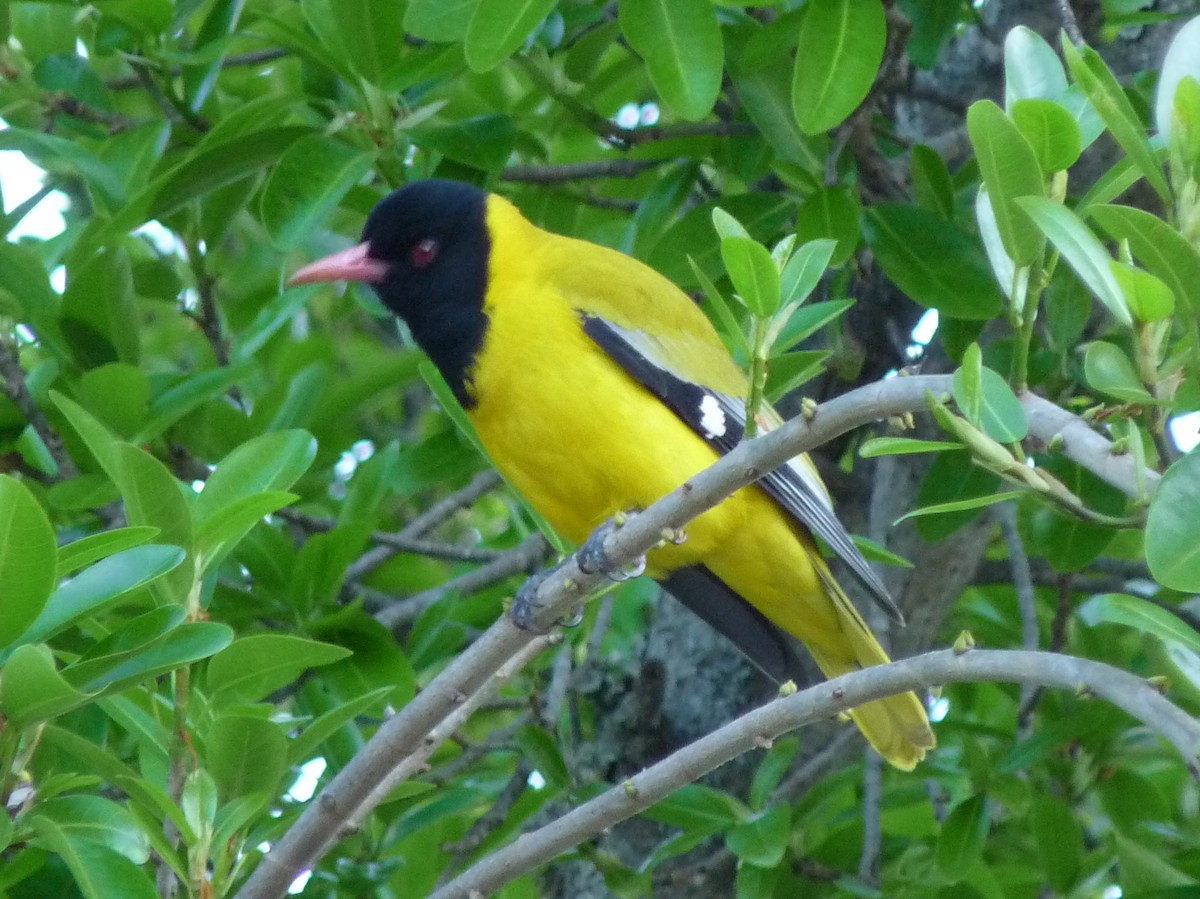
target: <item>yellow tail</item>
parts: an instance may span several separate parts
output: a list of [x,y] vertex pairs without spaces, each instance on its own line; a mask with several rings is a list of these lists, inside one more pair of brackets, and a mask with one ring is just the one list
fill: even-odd
[[[903,770],[912,770],[937,743],[923,705],[914,692],[908,692],[865,704],[850,711],[851,717],[875,750],[890,764]],[[831,678],[870,666],[889,663],[889,658],[821,559],[813,558],[813,564],[837,612],[845,642],[835,650],[828,644],[820,647],[805,642],[814,659],[827,677]]]

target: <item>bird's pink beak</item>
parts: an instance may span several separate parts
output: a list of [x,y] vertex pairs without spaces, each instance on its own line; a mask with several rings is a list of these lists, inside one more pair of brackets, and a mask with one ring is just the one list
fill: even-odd
[[306,283],[327,282],[338,280],[354,281],[375,284],[384,281],[389,271],[389,265],[385,262],[368,256],[369,244],[363,243],[343,251],[328,256],[301,268],[287,280],[288,287]]

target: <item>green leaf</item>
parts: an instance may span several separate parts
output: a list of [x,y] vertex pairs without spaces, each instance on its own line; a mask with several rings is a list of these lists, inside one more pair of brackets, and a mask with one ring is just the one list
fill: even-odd
[[34,643],[47,639],[85,616],[93,614],[173,569],[186,558],[182,549],[172,546],[149,545],[134,547],[107,557],[85,569],[73,579],[61,585],[50,597],[38,618],[20,637],[20,643]]
[[516,127],[510,115],[484,114],[447,123],[434,123],[414,129],[413,138],[425,149],[435,151],[458,163],[485,170],[499,168],[505,164],[513,152],[518,136]]
[[730,277],[741,299],[754,314],[764,318],[772,315],[779,309],[781,293],[780,276],[769,251],[751,238],[732,236],[723,238],[721,242],[722,257]]
[[85,899],[110,899],[116,895],[125,899],[155,899],[159,894],[142,868],[107,847],[88,840],[81,840],[65,832],[61,826],[47,817],[35,814],[32,818],[32,824],[40,842],[56,854],[67,866],[78,889]]
[[103,846],[123,856],[136,865],[144,864],[149,858],[149,842],[128,810],[110,800],[97,796],[74,795],[57,797],[39,802],[36,809],[37,815],[55,822],[72,842],[88,842]]
[[1121,873],[1121,885],[1131,898],[1154,899],[1155,895],[1150,890],[1165,890],[1173,887],[1179,889],[1178,897],[1186,897],[1187,893],[1195,891],[1196,878],[1169,863],[1163,856],[1161,843],[1156,840],[1154,849],[1144,846],[1117,830],[1113,835],[1118,863]]
[[228,645],[233,640],[233,631],[225,625],[213,622],[185,622],[146,646],[141,651],[96,675],[85,685],[90,689],[112,693],[212,656]]
[[390,69],[395,66],[406,42],[403,21],[404,5],[393,0],[329,0],[328,6],[336,30],[345,52],[341,54],[360,75],[373,84],[379,84]]
[[853,300],[835,300],[804,305],[792,315],[780,331],[779,335],[775,340],[775,345],[782,347],[794,346],[841,316],[853,306]]
[[54,530],[39,503],[22,483],[7,475],[0,475],[0,585],[0,647],[9,644],[29,627],[43,611],[56,581],[56,544]]
[[910,569],[914,567],[912,562],[896,553],[890,551],[867,538],[857,535],[851,535],[851,540],[867,560],[901,568],[906,568]]
[[500,64],[518,49],[556,5],[555,0],[484,0],[474,7],[465,36],[464,53],[468,66],[475,72],[486,72]]
[[211,659],[207,671],[207,685],[214,702],[229,704],[256,701],[295,680],[306,670],[339,661],[352,654],[346,648],[286,634],[261,634],[238,639]]
[[814,0],[809,5],[800,30],[792,88],[793,113],[802,130],[809,134],[827,131],[842,123],[858,106],[868,94],[882,61],[887,37],[886,15],[880,0]]
[[980,426],[983,405],[982,386],[982,353],[977,343],[971,342],[963,353],[962,364],[956,371],[953,383],[953,393],[956,402],[965,417],[973,424]]
[[1147,139],[1145,131],[1131,102],[1111,71],[1096,51],[1088,47],[1076,48],[1064,33],[1062,42],[1063,54],[1072,75],[1117,141],[1133,161],[1164,203],[1170,203],[1170,193],[1166,180]]
[[100,559],[113,555],[126,549],[146,543],[158,535],[158,529],[151,527],[124,527],[88,535],[58,549],[56,581]]
[[[689,259],[711,278],[720,278],[722,270],[719,237],[714,232],[712,220],[717,203],[710,201],[691,208],[677,221],[668,228],[650,250],[646,261],[666,277],[686,290],[697,286],[689,263]],[[751,236],[762,242],[774,237],[793,211],[793,204],[785,197],[777,193],[754,192],[722,197],[718,205],[743,224]]]
[[[137,447],[119,442],[114,448],[113,474],[124,499],[129,524],[155,527],[159,529],[161,542],[182,548],[190,554],[193,542],[193,532],[189,507],[179,483],[162,462]],[[153,587],[164,601],[183,602],[191,588],[195,575],[189,564],[172,569]]]
[[838,267],[844,265],[852,256],[860,241],[862,209],[857,193],[842,187],[829,187],[812,191],[796,210],[796,232],[798,239],[807,245],[823,239],[837,241],[828,265]]
[[544,728],[531,725],[520,728],[516,736],[516,744],[523,758],[538,772],[543,776],[548,785],[562,789],[571,788],[572,780],[569,768],[556,738]]
[[1156,88],[1154,110],[1155,125],[1164,142],[1170,146],[1171,141],[1176,95],[1180,82],[1187,76],[1200,81],[1200,17],[1193,18],[1177,31],[1172,39],[1162,63]]
[[1008,492],[987,495],[918,508],[900,517],[893,522],[893,526],[907,519],[978,509],[1024,496],[1022,491],[1010,491]]
[[92,696],[76,689],[58,673],[49,647],[40,644],[19,646],[12,654],[2,669],[4,676],[0,681],[0,709],[7,720],[7,725],[18,731],[33,724],[46,721],[86,703]]
[[1060,204],[1043,197],[1024,197],[1017,201],[1046,235],[1093,294],[1105,304],[1118,322],[1127,326],[1133,323],[1119,284],[1112,272],[1111,257],[1097,238],[1075,214]]
[[251,359],[225,367],[220,367],[188,376],[160,394],[152,401],[148,417],[138,434],[129,441],[138,445],[152,441],[187,414],[202,404],[221,395],[257,370]]
[[724,830],[750,817],[750,812],[737,798],[722,790],[699,784],[689,784],[645,810],[642,814],[651,820],[674,827],[689,829],[713,828]]
[[[1012,443],[1022,440],[1028,433],[1028,421],[1019,400],[1006,381],[995,371],[985,367],[979,370],[977,417],[973,418],[969,413],[966,417],[993,439],[1002,443]],[[962,408],[958,395],[971,392],[967,384],[966,366],[967,360],[964,356],[964,366],[955,372],[953,383],[954,395]]]
[[915,144],[910,151],[910,176],[914,197],[921,207],[947,220],[952,220],[955,206],[954,185],[945,161],[935,150],[923,144]]
[[1004,65],[1005,107],[1011,111],[1017,100],[1037,98],[1056,101],[1067,89],[1067,79],[1061,62],[1055,51],[1038,33],[1023,25],[1019,25],[1008,32],[1004,45]]
[[1088,346],[1084,360],[1084,375],[1087,382],[1092,388],[1124,402],[1133,403],[1151,403],[1153,399],[1139,378],[1131,360],[1119,347],[1104,341],[1095,341]]
[[786,852],[791,834],[791,813],[788,804],[774,806],[729,830],[725,835],[726,847],[745,863],[765,868],[771,868],[780,864]]
[[275,794],[287,769],[287,739],[281,727],[272,721],[246,715],[224,715],[217,718],[209,731],[207,743],[207,768],[218,785],[222,802],[227,802],[235,798],[257,793],[270,797]]
[[972,867],[980,860],[989,825],[985,796],[976,794],[969,797],[952,809],[942,825],[935,851],[937,866],[943,875],[953,881],[963,879]]
[[698,266],[689,255],[688,260],[698,284],[704,295],[703,306],[706,313],[716,326],[733,355],[738,358],[747,359],[750,351],[746,336],[738,320],[723,296],[706,273]]
[[301,245],[333,212],[351,187],[360,182],[372,167],[376,154],[352,146],[340,140],[321,134],[314,134],[303,137],[290,145],[271,169],[260,195],[260,207],[263,226],[274,244],[282,250],[291,250]]
[[352,699],[338,704],[317,718],[290,741],[288,749],[288,763],[292,766],[298,766],[308,761],[319,751],[324,742],[359,716],[365,714],[374,707],[381,707],[393,692],[393,687],[383,686],[369,691]]
[[1047,175],[1070,168],[1078,159],[1082,151],[1082,136],[1078,123],[1072,113],[1057,102],[1044,99],[1020,99],[1011,105],[1011,115],[1015,124],[1032,148],[1042,171]]
[[693,120],[702,118],[711,111],[719,93],[724,63],[724,46],[714,7],[709,0],[618,0],[618,15],[622,31],[632,47],[645,61],[653,85],[666,104],[682,118]]
[[950,450],[963,449],[965,445],[957,442],[925,440],[911,438],[889,437],[882,437],[868,439],[859,449],[859,455],[864,458],[874,458],[880,456],[910,454]]
[[1129,241],[1130,249],[1139,262],[1169,287],[1178,303],[1185,304],[1193,316],[1200,315],[1200,252],[1177,230],[1158,217],[1143,210],[1121,205],[1099,205],[1089,208],[1089,215],[1116,241]]
[[755,771],[749,794],[750,805],[757,810],[761,809],[788,772],[800,746],[799,737],[791,736],[776,740],[764,756]]
[[1042,795],[1035,798],[1030,817],[1035,846],[1048,882],[1054,890],[1062,894],[1068,893],[1080,874],[1084,847],[1081,827],[1071,808],[1063,800],[1051,795]]
[[1150,634],[1169,643],[1176,644],[1200,653],[1200,634],[1175,614],[1148,601],[1128,594],[1111,593],[1093,596],[1079,607],[1078,612],[1080,619],[1091,628],[1101,624],[1117,624],[1130,627],[1142,633]]
[[951,317],[970,320],[987,320],[1000,313],[1002,306],[990,268],[978,244],[958,227],[936,215],[918,207],[898,204],[881,204],[868,209],[863,224],[864,236],[885,273],[905,293],[921,305],[938,310]]
[[458,42],[464,39],[476,8],[485,4],[478,0],[410,0],[405,10],[403,23],[405,31],[422,40],[437,42]]
[[245,442],[222,459],[206,482],[194,505],[194,517],[197,522],[202,522],[228,505],[257,493],[288,490],[310,466],[317,452],[317,442],[311,434],[302,430],[289,430],[264,434]]
[[84,655],[64,669],[63,676],[75,686],[81,689],[99,689],[91,682],[104,679],[105,675],[183,623],[187,615],[186,609],[178,605],[166,605],[134,617],[100,640],[88,647]]
[[767,368],[768,375],[765,387],[765,394],[769,402],[774,402],[804,384],[824,371],[824,364],[830,353],[824,350],[796,351],[774,355],[768,359]]
[[735,216],[720,207],[714,207],[712,211],[712,221],[713,227],[723,242],[726,238],[735,237],[750,239],[750,234]]
[[1032,265],[1038,258],[1044,246],[1044,236],[1015,202],[1020,197],[1044,197],[1043,177],[1034,151],[1019,129],[997,105],[989,100],[980,100],[970,106],[967,116],[968,131],[992,205],[1000,235],[1008,255],[1020,266]]
[[1146,530],[1146,559],[1151,572],[1158,581],[1167,587],[1188,592],[1200,592],[1200,516],[1195,515],[1200,501],[1200,454],[1192,453],[1177,460],[1168,468],[1152,500],[1148,514]]
[[1143,322],[1159,321],[1171,315],[1175,306],[1175,298],[1171,290],[1163,281],[1151,274],[1135,267],[1115,260],[1112,264],[1114,277],[1120,286],[1126,301],[1134,317]]
[[216,513],[197,526],[194,537],[195,554],[205,570],[210,570],[222,560],[227,552],[266,516],[298,499],[296,494],[278,491],[268,491],[247,496],[223,507]]
[[737,899],[771,899],[776,893],[776,888],[782,874],[783,866],[779,865],[768,867],[763,867],[746,862],[738,865],[735,886]]

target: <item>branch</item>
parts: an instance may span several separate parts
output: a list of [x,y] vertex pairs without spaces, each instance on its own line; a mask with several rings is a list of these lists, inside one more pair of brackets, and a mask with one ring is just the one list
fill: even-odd
[[[416,537],[405,537],[401,532],[375,531],[370,535],[371,542],[390,547],[397,551],[452,561],[483,563],[491,562],[506,555],[506,551],[472,546],[464,546]],[[332,518],[312,515],[285,507],[272,514],[311,532],[324,532],[333,530],[339,526],[339,522]]]
[[649,169],[673,161],[669,159],[650,160],[618,159],[614,160],[557,164],[511,166],[504,169],[500,177],[507,181],[543,184],[555,184],[590,179],[615,178],[634,178]]
[[1192,776],[1200,779],[1196,753],[1200,743],[1200,723],[1172,704],[1143,679],[1102,663],[1044,652],[993,650],[976,650],[961,654],[944,650],[847,674],[762,706],[688,746],[547,825],[494,852],[434,894],[429,899],[463,899],[491,894],[511,881],[646,808],[730,760],[786,732],[887,696],[947,683],[991,681],[1037,684],[1075,691],[1081,684],[1160,733],[1181,753]]
[[[504,616],[452,662],[400,712],[388,721],[307,809],[259,865],[238,894],[238,899],[264,899],[281,896],[303,869],[313,866],[335,840],[349,815],[362,813],[366,799],[400,759],[410,757],[435,728],[502,665],[535,638]],[[616,571],[630,565],[661,542],[665,530],[682,530],[689,521],[785,461],[868,422],[926,408],[926,393],[940,395],[951,391],[950,375],[896,377],[861,387],[818,407],[810,417],[798,416],[770,432],[742,444],[642,513],[630,516],[622,526],[602,528],[601,553]],[[607,572],[581,568],[577,552],[528,590],[530,624],[545,631],[605,581]],[[1137,490],[1131,460],[1120,456],[1121,465],[1109,466],[1103,457],[1113,457],[1104,438],[1093,434],[1099,444],[1067,430],[1074,418],[1065,412],[1059,417],[1030,414],[1033,435],[1047,442],[1061,431],[1064,451],[1105,478],[1115,478]],[[1054,405],[1028,393],[1021,399],[1027,410]],[[1054,428],[1038,430],[1048,421]]]
[[79,471],[65,448],[59,435],[51,426],[43,411],[37,404],[29,390],[24,371],[20,363],[17,349],[5,340],[0,339],[0,376],[4,383],[4,392],[25,417],[46,448],[56,465],[58,470],[54,480],[70,479],[78,476]]

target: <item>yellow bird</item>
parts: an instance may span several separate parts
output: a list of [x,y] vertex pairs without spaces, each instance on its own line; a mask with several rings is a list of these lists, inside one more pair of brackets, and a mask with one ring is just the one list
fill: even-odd
[[[403,320],[460,400],[497,468],[563,536],[578,543],[617,512],[647,507],[726,453],[742,437],[747,381],[705,315],[680,289],[646,265],[616,251],[534,227],[508,200],[464,184],[428,179],[407,185],[380,201],[367,220],[361,244],[300,269],[290,284],[341,279],[370,283],[386,305]],[[753,486],[745,488],[691,523],[685,542],[653,551],[647,571],[778,681],[800,675],[785,632],[802,641],[829,677],[889,661],[887,655],[832,576],[811,535],[819,535],[888,609],[896,612],[886,591],[832,512],[829,497],[808,457],[801,456]],[[858,707],[851,716],[876,750],[894,766],[910,771],[936,742],[918,696],[906,693]]]

